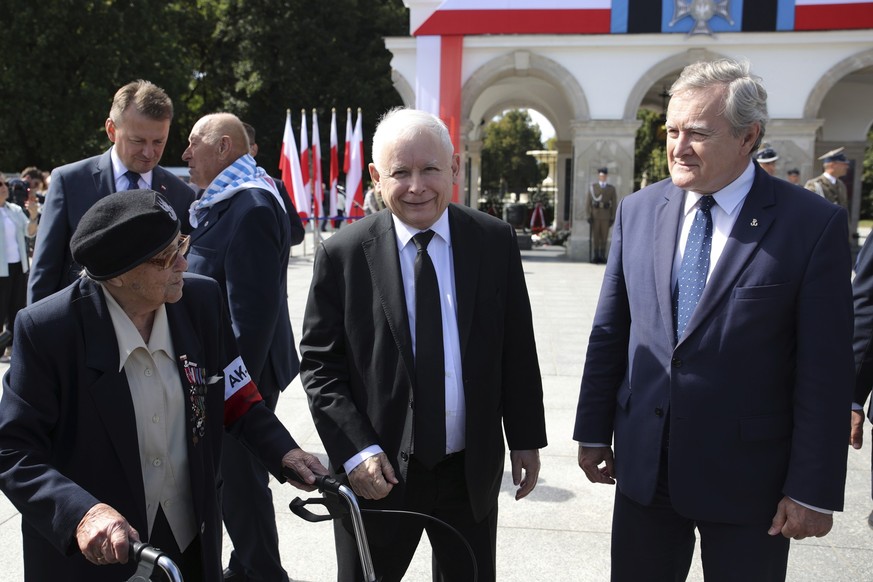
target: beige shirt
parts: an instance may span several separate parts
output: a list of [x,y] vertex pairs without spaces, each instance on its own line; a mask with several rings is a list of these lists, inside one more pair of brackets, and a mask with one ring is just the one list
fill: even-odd
[[184,551],[195,537],[197,530],[192,501],[187,456],[184,391],[173,355],[174,351],[164,304],[157,310],[147,346],[131,320],[108,291],[103,288],[118,343],[120,357],[119,370],[124,369],[129,385],[134,408],[149,532],[153,529],[158,507],[162,508],[179,547]]

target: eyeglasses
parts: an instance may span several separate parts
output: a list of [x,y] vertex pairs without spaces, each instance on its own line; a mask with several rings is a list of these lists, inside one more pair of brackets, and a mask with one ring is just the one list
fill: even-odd
[[165,270],[173,266],[180,255],[184,257],[188,252],[190,244],[190,236],[186,235],[182,235],[178,241],[177,246],[173,249],[168,249],[145,262],[158,266],[160,270]]

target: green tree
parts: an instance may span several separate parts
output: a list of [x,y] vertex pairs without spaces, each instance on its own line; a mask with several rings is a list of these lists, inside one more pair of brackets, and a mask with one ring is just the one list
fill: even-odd
[[192,124],[203,114],[222,110],[235,113],[259,129],[260,163],[272,173],[277,169],[286,109],[291,108],[296,132],[299,128],[301,108],[318,108],[323,150],[329,137],[330,107],[336,107],[342,140],[346,107],[362,107],[365,146],[379,116],[389,108],[402,103],[391,82],[390,57],[382,37],[408,35],[408,13],[401,0],[334,0],[325,3],[296,0],[171,0],[156,2],[139,0],[4,0],[4,38],[0,58],[0,168],[13,172],[32,164],[47,169],[102,152],[109,145],[103,127],[116,88],[134,79],[145,78],[164,88],[174,101],[175,118],[161,164],[179,166]]
[[639,189],[645,173],[648,184],[659,181],[669,176],[666,154],[664,120],[663,116],[648,109],[639,109],[636,118],[642,122],[636,137],[634,166],[635,170],[634,183],[634,190]]
[[548,168],[539,164],[527,151],[543,149],[540,127],[536,126],[526,110],[508,110],[500,118],[487,124],[485,128],[482,152],[482,187],[484,192],[490,196],[501,195],[511,192],[527,192],[528,188],[537,186],[548,174]]
[[145,78],[161,86],[172,96],[178,95],[187,84],[191,68],[185,63],[184,48],[190,34],[201,26],[202,19],[194,3],[184,1],[152,2],[145,0],[116,1],[112,0],[3,0],[4,26],[3,48],[0,52],[0,142],[0,168],[16,172],[31,163],[47,169],[97,153],[109,145],[103,127],[115,90],[132,79]]
[[[189,129],[200,115],[214,111],[230,111],[253,125],[258,132],[259,163],[272,173],[278,167],[286,110],[291,109],[295,137],[299,135],[301,109],[305,109],[307,127],[311,131],[311,108],[317,108],[323,153],[328,147],[331,107],[336,107],[339,136],[343,140],[347,107],[355,117],[357,107],[362,107],[365,159],[369,159],[369,137],[379,117],[388,109],[403,104],[391,81],[390,52],[384,47],[383,36],[408,35],[408,13],[400,0],[333,0],[329,3],[299,0],[200,0],[212,25],[190,48],[196,74],[191,82],[191,89],[184,98],[186,113],[180,117],[180,125]],[[322,174],[328,175],[326,164]]]

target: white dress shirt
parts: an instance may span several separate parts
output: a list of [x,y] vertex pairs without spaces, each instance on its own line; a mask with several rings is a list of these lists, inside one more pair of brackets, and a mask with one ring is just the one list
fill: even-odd
[[[129,181],[125,174],[128,170],[118,156],[114,146],[110,151],[113,170],[113,174],[115,181],[115,192],[125,191],[128,190]],[[153,172],[151,169],[149,172],[141,174],[138,183],[138,187],[142,189],[151,189]]]
[[[430,227],[435,233],[427,248],[436,273],[439,287],[444,351],[446,426],[446,453],[450,454],[465,449],[465,417],[466,413],[462,378],[460,344],[457,321],[457,309],[453,260],[448,212],[444,211],[440,218]],[[416,333],[414,265],[417,249],[411,238],[421,231],[400,221],[396,216],[392,215],[394,224],[413,350],[415,354]],[[345,462],[344,467],[348,473],[364,460],[381,452],[382,448],[375,444],[366,448]]]
[[110,293],[102,289],[117,338],[120,359],[119,370],[123,369],[127,378],[133,403],[149,531],[153,529],[158,507],[162,508],[179,548],[184,551],[193,540],[198,530],[193,508],[188,462],[185,413],[188,409],[177,365],[172,356],[174,352],[165,307],[161,306],[156,313],[148,345],[143,340],[133,323]]

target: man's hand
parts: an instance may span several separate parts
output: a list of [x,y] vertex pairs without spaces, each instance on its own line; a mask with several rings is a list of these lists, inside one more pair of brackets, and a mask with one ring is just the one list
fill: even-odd
[[768,533],[772,536],[780,534],[787,538],[801,540],[807,537],[823,537],[831,530],[833,523],[833,516],[804,507],[786,496],[778,503],[777,510]]
[[353,469],[349,474],[350,485],[355,494],[366,499],[377,500],[386,497],[398,482],[392,466],[384,452],[368,458]]
[[510,456],[513,482],[518,488],[514,499],[519,500],[527,496],[536,486],[541,465],[538,450],[534,449],[532,450],[525,450],[511,451]]
[[125,518],[109,505],[98,503],[88,510],[78,525],[76,531],[76,538],[80,550],[87,560],[97,565],[103,565],[111,563],[127,563],[129,556],[129,540],[140,541],[138,532],[129,524]]
[[283,456],[282,465],[291,469],[297,473],[303,481],[289,480],[289,483],[304,491],[314,491],[315,475],[327,475],[328,471],[315,456],[299,448],[296,448],[291,450]]
[[852,410],[851,414],[850,431],[850,445],[855,449],[861,449],[863,444],[863,439],[864,415],[863,410]]
[[[578,462],[579,466],[584,472],[589,481],[593,483],[600,483],[614,485],[615,481],[614,459],[612,450],[610,446],[596,447],[587,447],[579,444],[578,457]],[[601,463],[605,463],[605,467],[600,467]]]

